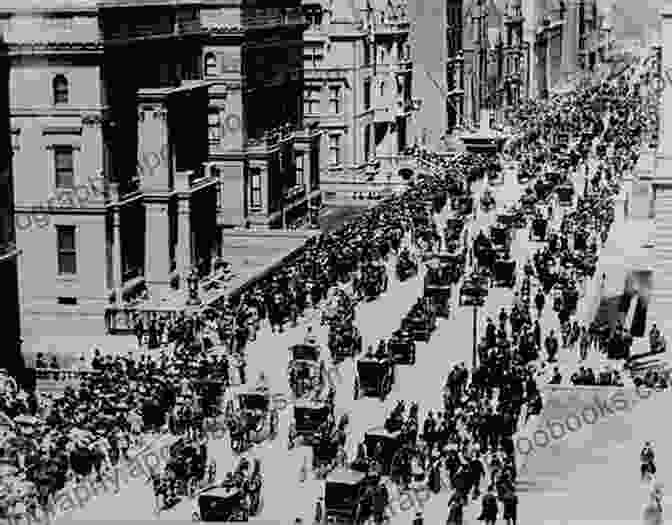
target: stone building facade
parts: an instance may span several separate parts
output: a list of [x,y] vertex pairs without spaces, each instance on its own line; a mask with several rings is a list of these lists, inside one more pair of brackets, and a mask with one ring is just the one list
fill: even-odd
[[281,3],[201,1],[50,0],[27,8],[19,0],[4,3],[0,11],[0,28],[9,46],[11,130],[16,178],[15,205],[24,225],[17,233],[17,246],[22,250],[21,285],[27,315],[40,318],[63,314],[68,319],[88,317],[99,319],[109,305],[131,300],[146,288],[150,301],[162,305],[194,267],[205,276],[222,254],[228,230],[277,227],[302,219],[313,200],[319,205],[319,133],[302,122],[302,34],[305,27],[298,0]]

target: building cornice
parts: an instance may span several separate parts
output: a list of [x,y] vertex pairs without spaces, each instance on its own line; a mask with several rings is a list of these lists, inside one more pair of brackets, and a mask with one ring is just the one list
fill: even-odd
[[23,43],[8,43],[9,56],[20,56],[28,54],[32,55],[45,54],[100,54],[104,51],[104,46],[102,42],[27,42]]

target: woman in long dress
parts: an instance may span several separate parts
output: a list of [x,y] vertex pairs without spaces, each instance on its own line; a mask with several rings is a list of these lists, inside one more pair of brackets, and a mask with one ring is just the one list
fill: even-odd
[[645,505],[643,509],[643,525],[662,525],[664,521],[663,518],[662,495],[662,486],[660,483],[654,482],[652,489],[649,496],[649,500]]

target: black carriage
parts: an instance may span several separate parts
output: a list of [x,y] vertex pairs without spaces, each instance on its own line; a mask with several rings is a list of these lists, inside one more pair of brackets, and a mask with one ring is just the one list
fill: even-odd
[[409,252],[402,252],[399,257],[396,264],[396,274],[399,281],[405,281],[414,276],[418,273],[418,265],[416,261],[412,259]]
[[178,438],[169,448],[169,457],[166,463],[163,478],[174,487],[173,493],[191,497],[195,493],[202,482],[206,481],[206,474],[208,473],[207,454],[207,445],[204,443],[200,443],[183,438]]
[[458,217],[453,218],[447,218],[444,231],[444,235],[446,242],[457,241],[461,241],[465,224],[464,218]]
[[[437,317],[449,318],[450,314],[450,301],[452,293],[452,283],[457,281],[462,272],[456,272],[454,268],[449,265],[438,263],[432,265],[428,265],[428,269],[425,275],[424,288],[424,296],[428,301]],[[457,279],[454,278],[457,273]]]
[[460,293],[458,303],[460,306],[465,305],[470,305],[470,306],[483,304],[485,298],[488,294],[488,289],[489,285],[488,278],[480,274],[473,273],[464,280],[460,289]]
[[333,404],[322,400],[303,400],[296,403],[293,408],[294,422],[290,425],[289,436],[289,446],[291,450],[299,440],[303,444],[312,445],[318,437],[318,433],[321,427],[328,421],[330,416],[333,416]]
[[363,340],[359,330],[352,322],[347,322],[340,324],[334,324],[330,327],[328,344],[332,360],[336,363],[342,362],[346,358],[354,357],[363,351]]
[[374,499],[376,491],[379,490],[387,492],[378,475],[358,472],[350,469],[338,469],[327,475],[324,491],[324,511],[326,521],[351,525],[362,525],[374,514]]
[[427,342],[429,341],[436,326],[435,320],[433,315],[426,313],[415,313],[407,315],[402,321],[402,329],[407,332],[414,341]]
[[197,497],[195,508],[192,514],[192,520],[195,522],[247,522],[250,514],[247,495],[242,488],[234,487],[215,487],[203,492]]
[[558,197],[558,201],[561,206],[571,206],[573,202],[574,192],[574,187],[570,184],[563,184],[565,185],[558,186],[556,190]]
[[547,233],[548,227],[548,220],[544,218],[540,217],[535,217],[532,222],[532,226],[530,230],[530,234],[529,236],[530,240],[541,241],[545,241]]
[[486,212],[490,211],[496,207],[496,202],[494,197],[491,192],[487,191],[482,194],[480,202],[482,210]]
[[459,215],[466,216],[473,214],[473,196],[469,195],[461,195],[454,198],[452,203],[452,207]]
[[389,351],[396,364],[414,364],[416,359],[416,344],[410,334],[404,330],[396,330],[386,344]]
[[388,475],[392,474],[398,454],[403,445],[402,435],[402,431],[389,432],[383,427],[376,427],[369,430],[365,433],[364,442],[368,455],[378,461],[381,467],[381,475]]
[[243,459],[234,473],[229,474],[225,480],[215,483],[201,491],[195,499],[192,512],[192,521],[197,522],[247,522],[250,517],[259,515],[262,507],[262,492],[263,480],[261,472],[261,464],[258,459],[251,462]]
[[278,431],[278,412],[272,401],[270,392],[263,389],[239,392],[234,400],[227,407],[227,417],[229,425],[232,449],[236,452],[242,452],[252,443],[260,443],[267,439],[275,439]]
[[324,366],[321,360],[321,350],[319,346],[307,344],[298,344],[289,348],[290,358],[289,369],[289,379],[290,387],[295,397],[300,398],[313,392],[323,390],[325,383],[324,370]]
[[516,277],[515,271],[516,269],[516,262],[511,259],[499,259],[495,262],[493,274],[493,281],[495,286],[503,286],[511,288],[515,287]]
[[505,253],[509,252],[512,240],[511,229],[501,224],[496,224],[490,227],[490,236],[493,246],[498,252]]
[[354,399],[359,399],[360,395],[380,397],[383,401],[391,391],[394,380],[394,361],[390,359],[363,358],[357,361],[357,371],[355,379],[354,392]]

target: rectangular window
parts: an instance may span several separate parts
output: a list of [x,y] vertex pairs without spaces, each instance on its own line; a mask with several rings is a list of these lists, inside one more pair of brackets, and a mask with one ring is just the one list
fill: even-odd
[[77,272],[76,259],[75,226],[57,226],[57,247],[58,269],[59,275],[75,275]]
[[304,56],[303,54],[304,62],[304,67],[309,68],[316,68],[320,67],[322,59],[322,52],[321,48],[317,47],[305,47],[304,50]]
[[330,164],[335,166],[341,164],[341,159],[340,136],[338,135],[329,135],[329,158]]
[[252,170],[251,174],[250,185],[250,207],[253,209],[262,209],[262,197],[261,176],[261,171],[257,168]]
[[307,87],[304,92],[304,114],[318,114],[320,111],[320,103],[321,91],[319,87]]
[[218,109],[210,109],[208,115],[208,132],[209,140],[210,144],[219,144],[221,140],[221,121],[219,111]]
[[368,161],[370,159],[371,151],[371,125],[367,124],[364,129],[364,153],[365,161]]
[[295,159],[295,186],[302,186],[305,184],[304,165],[304,155],[301,153],[297,153]]
[[70,189],[74,188],[73,148],[70,146],[54,146],[55,172],[55,184],[57,188]]
[[341,113],[341,90],[340,86],[331,86],[329,89],[329,111],[333,114],[337,114]]
[[371,106],[371,81],[372,80],[368,79],[364,81],[364,108],[365,110],[369,110]]

